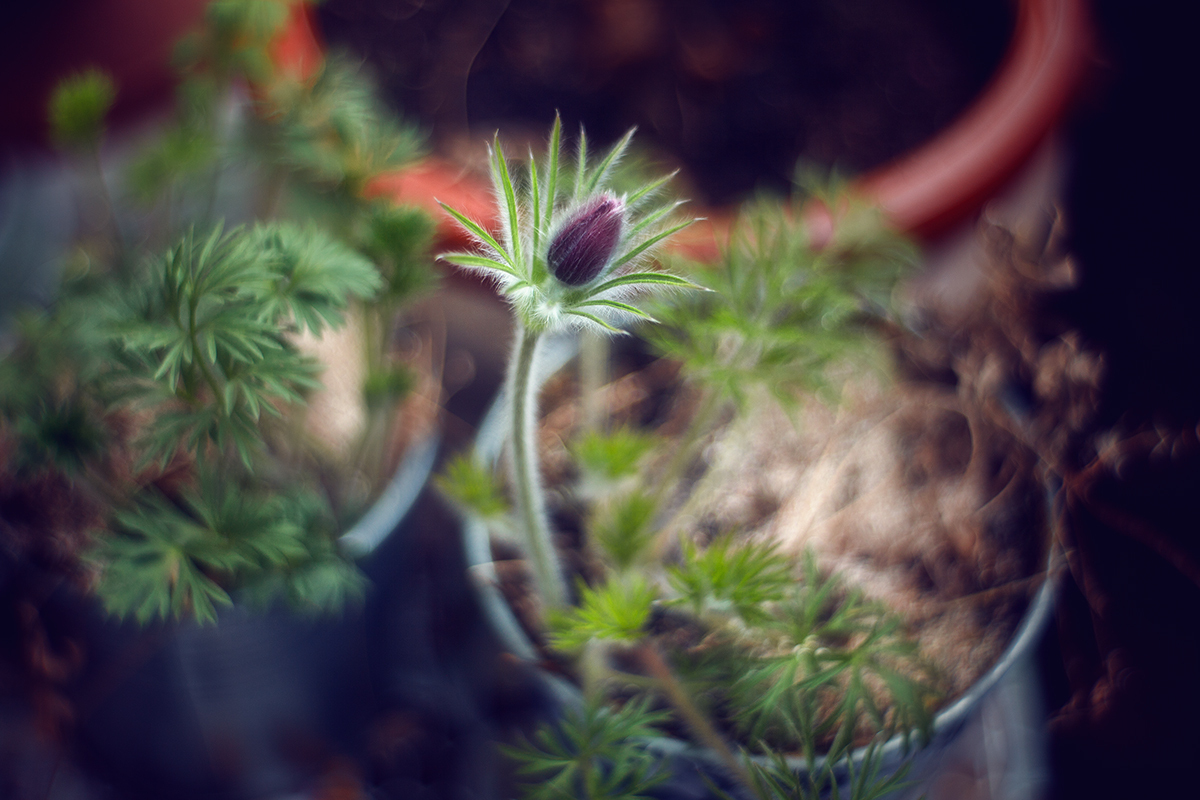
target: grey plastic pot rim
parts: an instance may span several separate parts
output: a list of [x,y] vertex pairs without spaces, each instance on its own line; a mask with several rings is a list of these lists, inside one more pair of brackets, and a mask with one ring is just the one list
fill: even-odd
[[[1032,653],[1053,614],[1058,568],[1062,561],[1061,551],[1056,546],[1048,548],[1047,564],[1041,585],[1002,655],[966,692],[934,716],[930,740],[923,745],[915,745],[899,733],[876,747],[874,755],[884,775],[893,772],[904,762],[953,738],[980,708],[982,703],[1019,661]],[[463,544],[470,577],[490,624],[512,656],[535,666],[541,659],[534,645],[523,630],[501,592],[491,554],[490,535],[486,524],[478,520],[463,520]],[[507,401],[502,389],[480,425],[476,439],[476,454],[488,464],[499,460],[504,442]],[[541,377],[548,377],[567,363],[576,354],[578,342],[572,334],[564,334],[545,341],[541,359]],[[685,741],[668,737],[651,740],[650,747],[665,756],[679,756],[706,762],[717,768],[724,768],[716,754]],[[539,673],[557,700],[570,708],[581,706],[584,699],[578,687],[561,677],[539,669]],[[850,757],[854,764],[862,765],[870,746],[863,746],[852,751]],[[807,761],[799,756],[787,757],[789,766],[798,771],[808,770]],[[1047,518],[1053,521],[1053,490],[1047,487]],[[819,756],[815,761],[815,768],[823,768],[825,759]]]
[[350,557],[361,558],[370,554],[384,541],[403,519],[426,484],[432,471],[440,443],[440,437],[435,433],[431,433],[414,442],[405,454],[400,464],[376,500],[356,523],[338,539],[339,547]]

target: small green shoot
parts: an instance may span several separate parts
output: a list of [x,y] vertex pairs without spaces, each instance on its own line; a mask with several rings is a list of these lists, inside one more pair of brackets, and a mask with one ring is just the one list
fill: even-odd
[[655,540],[656,532],[654,524],[659,505],[645,492],[636,490],[612,500],[597,509],[589,531],[596,547],[616,572],[621,573],[631,569],[646,559]]
[[58,84],[50,100],[49,112],[51,136],[56,143],[65,148],[93,148],[99,145],[104,133],[105,122],[116,97],[116,88],[111,78],[105,73],[96,69],[90,69],[66,79]]
[[622,478],[634,476],[639,472],[639,462],[659,443],[655,437],[625,427],[608,432],[589,431],[571,445],[571,453],[587,477],[603,483],[613,483]]
[[773,546],[737,545],[729,535],[716,540],[702,550],[689,542],[683,543],[683,564],[668,570],[671,585],[679,595],[678,601],[702,619],[717,615],[737,614],[745,623],[756,624],[763,622],[767,605],[782,601],[795,582],[790,561],[780,555]]
[[670,775],[662,768],[661,757],[647,749],[646,741],[660,734],[656,727],[667,719],[667,713],[652,710],[648,701],[636,701],[616,710],[596,699],[577,709],[569,710],[558,725],[540,729],[532,740],[519,747],[506,748],[506,753],[516,761],[519,774],[527,779],[522,796],[528,800],[574,800],[581,797],[593,800],[650,800],[649,792]]
[[630,644],[638,642],[645,634],[645,627],[649,619],[656,596],[655,589],[636,576],[625,579],[612,579],[600,588],[581,587],[579,604],[567,610],[552,612],[550,622],[552,642],[556,648],[567,651],[579,650],[593,640]]
[[492,470],[479,463],[473,456],[463,454],[452,459],[437,478],[438,489],[454,503],[466,512],[484,520],[497,519],[510,511],[510,505]]

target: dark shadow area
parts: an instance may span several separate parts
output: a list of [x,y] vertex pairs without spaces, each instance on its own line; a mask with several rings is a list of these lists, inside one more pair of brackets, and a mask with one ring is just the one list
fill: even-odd
[[1076,463],[1068,508],[1077,576],[1064,588],[1057,632],[1044,660],[1054,715],[1050,725],[1056,799],[1179,796],[1194,792],[1191,759],[1200,743],[1196,720],[1200,710],[1200,587],[1196,584],[1200,550],[1194,498],[1200,481],[1200,375],[1194,367],[1200,357],[1200,328],[1195,310],[1200,284],[1193,239],[1195,148],[1189,109],[1195,70],[1188,62],[1187,35],[1173,22],[1174,6],[1164,2],[1136,5],[1103,1],[1093,4],[1102,46],[1097,81],[1070,131],[1074,157],[1067,204],[1082,284],[1050,305],[1049,314],[1078,328],[1106,357],[1106,377],[1094,429],[1112,430],[1114,445],[1089,468],[1085,458]]

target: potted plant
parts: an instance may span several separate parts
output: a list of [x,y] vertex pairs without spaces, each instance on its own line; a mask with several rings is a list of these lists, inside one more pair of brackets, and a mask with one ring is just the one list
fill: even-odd
[[[176,120],[155,136],[129,166],[122,192],[134,199],[119,209],[98,160],[105,116],[114,99],[115,85],[101,72],[89,71],[61,83],[49,108],[54,139],[87,167],[98,229],[85,233],[54,308],[26,315],[4,362],[6,429],[12,454],[8,466],[23,475],[77,470],[77,488],[94,503],[110,507],[144,540],[181,535],[183,519],[211,515],[172,493],[198,479],[217,505],[245,505],[222,494],[231,486],[254,493],[298,478],[279,458],[313,462],[316,493],[326,496],[339,528],[361,513],[365,499],[346,487],[365,478],[379,490],[394,459],[395,404],[414,384],[414,375],[390,350],[398,311],[432,283],[424,260],[431,227],[424,214],[360,199],[363,185],[374,173],[415,157],[416,134],[391,120],[348,64],[331,63],[304,76],[276,67],[269,50],[288,13],[286,4],[213,4],[205,25],[178,48],[183,67]],[[198,563],[164,542],[158,587],[133,574],[100,584],[116,614],[211,618],[228,597],[199,564],[221,572],[243,557],[212,552]],[[225,120],[230,90],[252,86],[257,114],[232,125]],[[315,394],[322,415],[288,410],[318,386],[322,369],[353,385]],[[287,533],[272,557],[300,556],[300,529]],[[255,194],[258,223],[235,229],[248,204],[230,193]],[[151,509],[182,515],[178,525],[133,520]],[[102,572],[131,567],[114,552],[97,556]],[[273,509],[283,496],[263,496],[262,509]],[[327,350],[325,367],[313,359],[323,342]],[[107,547],[145,549],[117,539]],[[288,214],[308,218],[307,225],[287,220]],[[155,487],[164,497],[141,496]]]
[[[119,87],[95,70],[62,82],[50,108],[55,138],[79,166],[86,226],[64,261],[59,296],[46,308],[27,308],[11,320],[0,359],[0,515],[5,555],[5,616],[30,608],[14,657],[48,638],[79,655],[64,672],[40,672],[40,660],[15,665],[29,671],[38,725],[62,733],[148,705],[156,714],[144,722],[202,718],[204,736],[212,732],[205,686],[191,678],[165,700],[154,693],[174,676],[167,651],[189,668],[233,641],[255,641],[260,656],[277,643],[279,629],[361,603],[367,584],[356,562],[394,530],[429,472],[437,445],[438,369],[427,324],[413,321],[414,301],[433,286],[432,223],[424,213],[362,198],[362,187],[374,173],[414,158],[420,139],[385,111],[350,64],[331,61],[300,74],[277,67],[271,49],[289,12],[286,4],[224,3],[210,6],[205,25],[179,47],[183,68],[176,117],[141,144],[117,181],[99,159],[107,112]],[[67,633],[39,615],[47,601],[67,595],[76,605]],[[77,700],[78,679],[108,672],[117,677],[98,697]],[[127,740],[102,729],[88,732],[93,750]],[[269,621],[255,622],[244,608],[272,608]],[[253,667],[234,657],[230,670]],[[222,617],[233,625],[205,629]]]
[[[546,159],[517,172],[495,141],[489,160],[500,215],[497,235],[452,207],[445,208],[477,245],[475,250],[443,254],[442,259],[493,279],[513,309],[517,331],[503,397],[474,454],[451,464],[440,485],[467,516],[465,547],[498,630],[517,656],[571,675],[580,688],[551,677],[568,706],[561,720],[547,725],[512,753],[530,780],[529,796],[641,796],[667,777],[680,746],[660,744],[666,732],[691,740],[718,769],[706,778],[730,790],[761,796],[818,796],[831,790],[857,797],[876,797],[900,787],[909,736],[923,739],[961,723],[962,703],[932,724],[938,684],[896,616],[819,568],[812,555],[784,554],[780,543],[728,527],[705,526],[714,498],[740,490],[719,482],[721,453],[751,450],[746,433],[779,407],[799,411],[798,391],[816,386],[867,325],[887,321],[894,281],[910,255],[901,242],[870,223],[871,212],[835,195],[824,201],[838,218],[835,238],[817,250],[806,227],[770,200],[748,211],[717,266],[685,278],[647,266],[654,251],[689,223],[670,219],[679,204],[659,197],[667,178],[643,182],[621,193],[613,188],[615,171],[632,134],[593,164],[582,133],[573,164],[561,155],[561,129],[555,122]],[[627,324],[653,322],[664,322],[647,335],[682,365],[674,399],[657,402],[658,434],[600,423],[565,423],[587,416],[576,404],[557,407],[543,435],[537,429],[538,390],[558,356],[555,335],[582,328],[585,335],[621,333]],[[557,451],[557,464],[545,464],[547,444],[578,435]],[[648,306],[641,301],[647,290],[668,290],[670,299]],[[508,481],[499,479],[490,466],[503,448]],[[581,366],[579,394],[601,390]],[[770,429],[774,447],[786,443],[785,426]],[[546,486],[542,472],[553,471],[568,484]],[[734,472],[754,469],[754,459],[741,459]],[[501,584],[518,615],[497,598]],[[559,544],[569,538],[577,542],[565,556]],[[604,387],[612,411],[616,386]],[[1045,591],[1036,612],[1045,622]]]
[[[1066,108],[1087,50],[1086,21],[1078,3],[1032,0],[1019,6],[1013,44],[998,75],[976,105],[947,132],[916,152],[855,183],[858,195],[880,204],[892,225],[925,237],[935,236],[972,213],[1019,169]],[[372,192],[431,205],[435,197],[445,201],[502,242],[496,223],[505,213],[496,214],[485,188],[474,186],[461,169],[432,160],[413,170],[382,177],[373,184]],[[1019,649],[1028,647],[1039,624],[1045,623],[1049,594],[1044,589],[1038,596],[1031,624],[1025,627],[1014,648],[949,713],[939,718],[938,728],[943,731],[961,724],[964,710],[975,706],[978,696],[995,684]],[[713,242],[725,239],[731,217],[717,213],[714,220],[690,227],[673,238],[671,247],[707,260],[718,257]],[[493,575],[497,567],[482,527],[472,526],[477,535],[467,541],[476,576]],[[478,242],[478,232],[445,218],[441,232],[444,242]],[[817,241],[834,233],[827,216],[808,207],[808,220],[827,223],[814,231]],[[510,616],[497,610],[497,626],[515,633],[520,630]],[[515,635],[509,647],[534,661],[545,655],[516,643]],[[542,356],[543,364],[555,360],[549,346]]]
[[[65,259],[58,298],[14,317],[0,362],[0,526],[5,548],[4,619],[23,613],[10,667],[29,685],[32,724],[94,758],[113,782],[178,781],[185,786],[287,788],[296,780],[274,731],[296,709],[261,703],[284,685],[309,698],[295,683],[322,654],[297,660],[314,639],[356,642],[368,583],[359,563],[395,530],[430,472],[438,444],[438,330],[415,303],[433,287],[432,222],[425,213],[361,196],[372,174],[408,162],[420,151],[420,137],[386,111],[350,63],[333,59],[301,69],[281,55],[277,36],[292,11],[287,4],[211,4],[205,24],[177,48],[182,72],[175,118],[156,128],[116,170],[99,158],[107,110],[119,89],[100,71],[65,81],[54,96],[52,119],[56,138],[79,168],[85,227]],[[231,746],[257,755],[233,778],[214,765]],[[64,670],[30,654],[48,640],[51,651],[73,654]]]

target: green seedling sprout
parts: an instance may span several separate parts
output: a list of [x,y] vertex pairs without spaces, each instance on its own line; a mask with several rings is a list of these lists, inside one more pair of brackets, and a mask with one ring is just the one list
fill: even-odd
[[518,191],[497,135],[489,152],[489,163],[499,210],[499,238],[449,206],[442,205],[477,243],[477,251],[444,254],[441,259],[491,277],[512,308],[517,326],[516,342],[508,369],[506,390],[510,405],[511,476],[520,528],[542,598],[550,608],[561,607],[569,600],[562,568],[553,544],[535,447],[537,359],[539,344],[547,334],[574,327],[615,334],[625,321],[653,319],[635,304],[639,293],[652,288],[696,289],[690,281],[669,273],[644,269],[652,254],[668,237],[689,225],[691,221],[673,222],[670,217],[679,202],[655,202],[667,178],[652,182],[629,195],[616,195],[607,183],[633,137],[631,130],[596,164],[589,163],[586,137],[581,134],[575,167],[569,170],[561,157],[561,121],[556,119],[550,135],[549,152],[540,169],[531,157],[527,185]]

